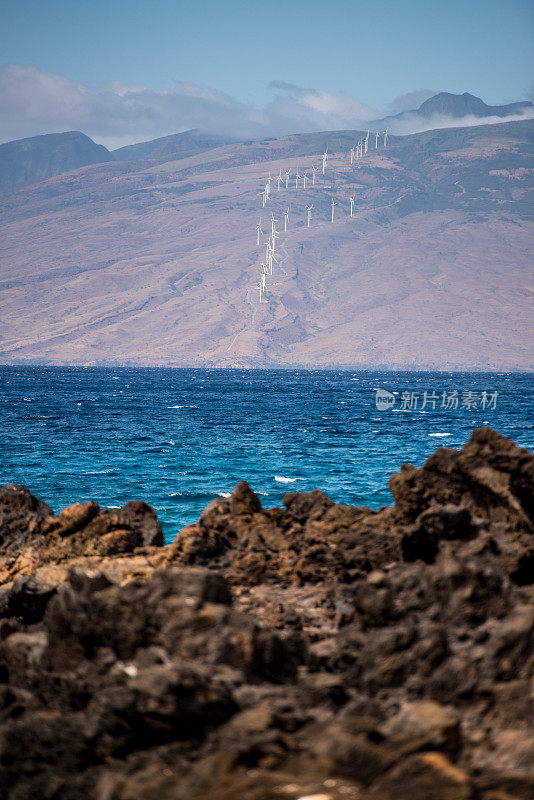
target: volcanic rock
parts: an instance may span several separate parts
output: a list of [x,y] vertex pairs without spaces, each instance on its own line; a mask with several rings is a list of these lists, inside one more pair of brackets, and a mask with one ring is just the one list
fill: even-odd
[[301,800],[305,797],[364,800],[526,800],[534,795],[534,694],[534,577],[532,573],[534,456],[490,429],[479,429],[460,452],[441,448],[419,469],[408,465],[390,480],[396,505],[376,511],[335,504],[320,491],[286,494],[283,508],[264,509],[250,487],[242,481],[230,498],[218,498],[166,547],[154,511],[143,503],[129,503],[121,510],[106,510],[91,502],[74,504],[55,516],[26,489],[8,486],[0,490],[0,618],[0,798],[54,800],[181,800],[211,797],[221,800]]

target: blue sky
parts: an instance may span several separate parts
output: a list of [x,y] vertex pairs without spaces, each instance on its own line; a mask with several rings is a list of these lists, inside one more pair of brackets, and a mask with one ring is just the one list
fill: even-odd
[[0,61],[32,65],[93,86],[112,80],[166,89],[181,80],[218,88],[245,102],[265,102],[270,81],[281,81],[353,96],[374,107],[387,105],[395,96],[423,87],[457,92],[471,91],[492,104],[526,97],[534,84],[534,3],[530,0],[451,0],[444,2],[413,0],[350,2],[343,0],[293,0],[265,2],[166,0],[98,0],[74,2],[70,0],[1,0]]
[[534,90],[534,0],[395,0],[344,1],[292,0],[266,2],[137,0],[0,0],[0,141],[41,133],[78,128],[114,146],[198,125],[217,130],[220,118],[223,133],[232,130],[231,117],[238,133],[272,132],[321,128],[330,119],[335,126],[352,125],[388,111],[417,106],[426,95],[391,102],[414,90],[473,92],[492,105],[531,97]]

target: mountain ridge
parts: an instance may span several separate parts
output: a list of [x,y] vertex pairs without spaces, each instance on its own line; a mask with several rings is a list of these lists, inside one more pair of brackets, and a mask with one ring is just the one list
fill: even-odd
[[[165,163],[116,161],[88,166],[26,188],[0,202],[1,232],[0,286],[6,298],[0,332],[0,360],[6,363],[121,364],[187,366],[379,366],[385,369],[531,369],[531,308],[534,280],[532,273],[534,120],[466,128],[434,130],[405,137],[390,137],[387,149],[371,140],[368,154],[352,167],[347,153],[361,131],[325,132],[230,145]],[[264,249],[257,246],[255,229],[261,216],[263,230],[270,230],[270,211],[279,222],[278,262],[267,283],[266,302],[259,304],[257,289]],[[290,188],[272,186],[271,203],[263,210],[258,194],[268,177],[292,169]],[[325,176],[318,172],[315,186],[311,186],[311,165],[318,165],[325,145],[330,155]],[[310,179],[306,191],[294,189],[295,166]],[[355,219],[350,219],[348,197],[355,196]],[[311,228],[306,228],[306,205],[313,206]],[[289,228],[283,235],[283,212],[289,207]],[[331,224],[331,198],[335,198],[335,225]]]
[[[196,128],[181,132],[129,145],[110,151],[102,145],[97,144],[84,133],[77,131],[43,135],[16,140],[0,145],[0,193],[5,195],[24,187],[69,170],[83,167],[89,164],[110,161],[123,162],[149,160],[154,164],[176,159],[186,158],[227,145],[243,143],[243,138],[227,137],[205,133]],[[409,120],[412,125],[419,119],[422,126],[429,121],[448,114],[448,120],[461,119],[465,114],[482,119],[486,116],[503,117],[521,114],[534,107],[528,100],[501,106],[488,106],[480,99],[468,93],[461,95],[441,92],[428,99],[416,109],[369,122],[364,125],[375,131],[391,126],[390,133],[410,136],[409,132],[396,130],[395,126]],[[269,139],[254,139],[256,145]],[[308,134],[292,134],[304,136]]]
[[417,110],[418,114],[426,117],[430,117],[436,114],[446,114],[455,118],[460,118],[471,115],[481,118],[495,116],[502,118],[516,114],[528,108],[533,108],[533,103],[529,101],[520,101],[505,105],[493,106],[488,105],[478,97],[466,92],[461,95],[457,95],[446,92],[441,92],[423,102]]
[[77,131],[48,134],[11,141],[0,145],[0,192],[9,193],[28,185],[70,170],[96,163],[113,160],[111,153],[102,145],[97,144],[83,132]]

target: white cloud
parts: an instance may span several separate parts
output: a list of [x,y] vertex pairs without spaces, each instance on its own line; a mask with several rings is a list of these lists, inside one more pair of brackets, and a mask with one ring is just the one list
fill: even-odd
[[404,135],[423,132],[429,130],[444,128],[467,127],[497,124],[505,122],[520,121],[530,119],[534,119],[534,108],[530,108],[525,110],[522,114],[510,115],[504,118],[496,116],[480,117],[469,115],[459,118],[441,115],[435,115],[428,118],[424,118],[415,114],[408,114],[400,120],[388,120],[389,132],[395,135]]
[[327,92],[273,82],[274,98],[263,110],[244,104],[222,92],[206,87],[184,82],[169,90],[160,90],[114,81],[94,90],[81,83],[25,65],[7,64],[0,68],[0,142],[46,133],[78,129],[110,148],[195,128],[224,135],[249,138],[327,129],[356,128],[366,120],[376,116],[376,112],[352,98],[338,96]]
[[434,90],[424,89],[419,89],[396,97],[390,104],[389,113],[394,114],[406,111],[410,111],[418,108],[425,101],[438,93]]
[[[274,93],[273,100],[261,109],[240,102],[229,95],[211,88],[184,82],[168,90],[155,90],[144,86],[112,81],[96,89],[28,65],[8,64],[0,67],[0,142],[42,134],[72,130],[80,130],[110,149],[195,128],[211,133],[249,139],[311,131],[366,128],[371,120],[381,116],[379,112],[353,98],[281,82],[273,82],[270,86]],[[411,115],[389,129],[394,133],[409,133],[444,126],[487,122],[477,118],[462,120],[445,118],[426,120]],[[414,108],[431,94],[430,90],[419,90],[394,100],[395,108]]]

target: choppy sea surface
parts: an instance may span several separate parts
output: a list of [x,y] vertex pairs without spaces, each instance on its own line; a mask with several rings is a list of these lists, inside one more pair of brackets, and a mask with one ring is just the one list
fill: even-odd
[[[231,492],[238,480],[245,479],[259,495],[264,506],[280,505],[286,491],[308,491],[318,487],[336,501],[375,508],[393,502],[388,489],[389,476],[405,462],[421,465],[438,446],[461,447],[475,427],[490,425],[522,446],[534,449],[534,374],[522,374],[252,370],[4,367],[0,369],[0,483],[23,484],[57,511],[75,501],[93,499],[105,507],[119,506],[135,498],[154,505],[168,541],[185,525],[193,521],[210,500]],[[376,389],[391,391],[396,401],[390,410],[376,409]]]

